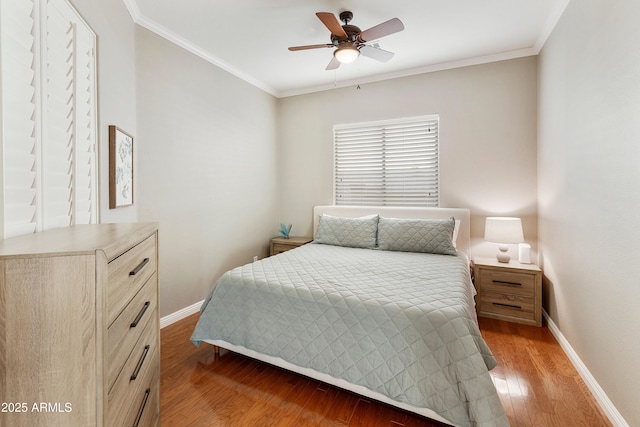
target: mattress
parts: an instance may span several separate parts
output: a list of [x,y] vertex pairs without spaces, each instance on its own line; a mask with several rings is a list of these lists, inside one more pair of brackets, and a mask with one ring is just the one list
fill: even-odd
[[440,255],[352,248],[311,243],[287,252],[230,270],[219,279],[202,305],[200,317],[191,339],[198,346],[202,341],[229,343],[235,348],[247,349],[251,352],[301,368],[300,372],[319,372],[339,383],[346,383],[381,396],[389,403],[421,413],[420,408],[426,408],[452,424],[463,426],[507,426],[508,422],[488,372],[497,363],[480,334],[473,307],[473,287],[470,282],[468,260],[465,255]]

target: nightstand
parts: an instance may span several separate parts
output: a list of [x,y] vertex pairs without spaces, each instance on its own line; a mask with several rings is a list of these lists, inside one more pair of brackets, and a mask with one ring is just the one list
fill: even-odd
[[476,301],[477,316],[499,319],[519,323],[537,326],[542,326],[542,273],[539,267],[533,264],[521,264],[515,260],[508,263],[500,263],[494,258],[488,258],[474,257],[474,266],[475,286],[478,293]]
[[290,250],[308,243],[314,240],[310,237],[293,236],[289,238],[279,237],[275,237],[270,240],[270,256],[271,256]]

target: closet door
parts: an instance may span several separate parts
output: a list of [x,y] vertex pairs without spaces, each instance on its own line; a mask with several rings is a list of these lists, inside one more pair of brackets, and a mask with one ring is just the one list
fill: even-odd
[[[52,228],[97,222],[97,169],[95,35],[66,0],[0,0],[0,9],[2,13],[1,58],[2,99],[3,207],[3,236],[7,237]],[[4,90],[15,86],[14,92]],[[22,61],[13,62],[16,56]],[[25,105],[18,109],[14,105]]]

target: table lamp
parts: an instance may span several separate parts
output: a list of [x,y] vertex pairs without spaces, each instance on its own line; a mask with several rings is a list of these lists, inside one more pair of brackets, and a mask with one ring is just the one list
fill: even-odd
[[521,219],[513,217],[486,217],[484,240],[499,244],[499,251],[496,256],[498,262],[507,263],[511,260],[508,251],[508,244],[516,244],[524,241]]

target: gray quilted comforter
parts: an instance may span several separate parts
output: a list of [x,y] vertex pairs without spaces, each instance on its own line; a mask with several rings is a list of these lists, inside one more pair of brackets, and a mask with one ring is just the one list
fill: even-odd
[[420,408],[429,408],[454,424],[462,426],[507,426],[508,422],[488,372],[497,363],[480,334],[475,316],[467,259],[463,256],[451,256],[350,248],[318,244],[309,244],[293,250],[227,271],[217,282],[202,306],[200,319],[190,340],[198,346],[202,340],[222,340],[272,356],[279,357],[295,365],[312,369],[369,389],[401,402]]

